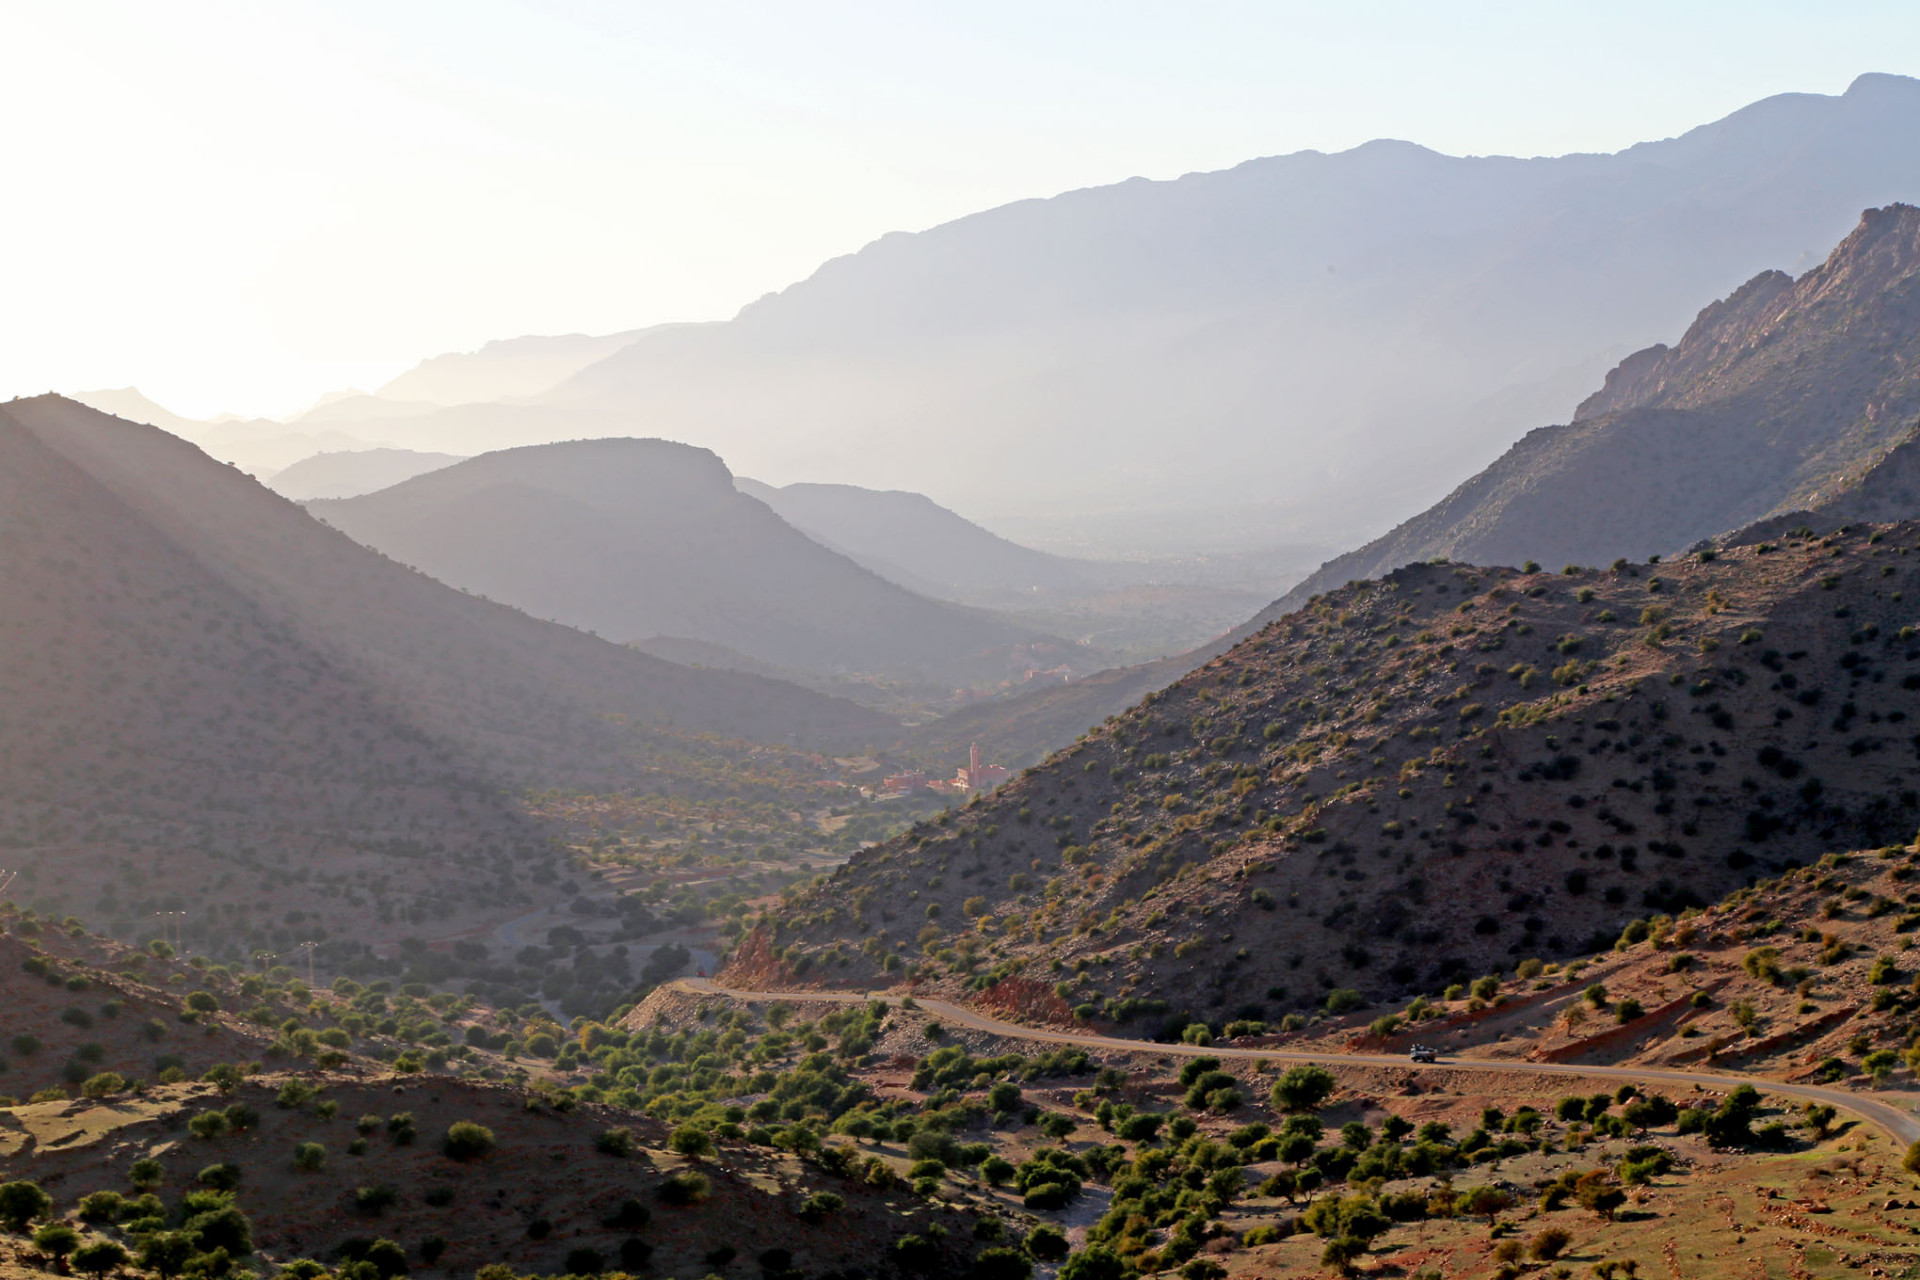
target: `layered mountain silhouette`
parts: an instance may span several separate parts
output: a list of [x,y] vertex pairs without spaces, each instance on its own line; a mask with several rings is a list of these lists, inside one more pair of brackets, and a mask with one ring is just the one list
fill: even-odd
[[890,735],[891,722],[857,706],[772,680],[680,667],[459,592],[373,553],[181,439],[51,396],[0,405],[0,701],[0,841],[18,850],[9,865],[75,849],[130,851],[164,846],[223,857],[260,846],[376,850],[393,857],[435,848],[503,854],[541,849],[544,839],[519,817],[512,793],[525,785],[645,785],[656,749],[686,752],[691,735],[843,747]]
[[294,427],[271,419],[246,419],[229,416],[213,419],[193,419],[173,412],[149,399],[135,387],[75,392],[71,399],[129,421],[154,426],[196,444],[211,457],[235,464],[256,477],[267,478],[303,459],[322,452],[360,450],[379,444],[321,422]]
[[458,455],[425,453],[393,449],[326,451],[299,461],[272,475],[267,482],[270,488],[295,501],[353,497],[377,491],[462,460]]
[[936,598],[957,599],[1028,592],[1090,593],[1116,578],[1121,566],[1075,561],[1018,545],[915,492],[869,490],[852,485],[800,483],[777,487],[738,477],[736,487],[761,501],[790,524],[891,581]]
[[1620,363],[1568,424],[1537,429],[1440,503],[1370,544],[1326,564],[1262,616],[1279,617],[1320,591],[1434,556],[1481,562],[1601,563],[1668,552],[1766,520],[1769,526],[1901,519],[1920,509],[1920,208],[1898,205],[1868,212],[1825,262],[1797,279],[1766,271],[1701,313],[1676,346],[1653,346]]
[[1536,424],[1561,418],[1622,355],[1679,331],[1705,299],[1725,295],[1764,267],[1803,272],[1846,232],[1861,208],[1920,198],[1920,80],[1865,75],[1842,96],[1779,95],[1680,136],[1609,154],[1533,159],[1447,157],[1405,142],[1378,141],[1341,154],[1297,153],[1170,181],[1135,180],[994,209],[919,233],[889,235],[722,323],[651,330],[527,402],[448,409],[394,423],[388,443],[456,454],[585,434],[662,435],[712,448],[743,472],[775,483],[815,479],[922,492],[1023,542],[1070,527],[1110,551],[1244,547],[1282,541],[1358,542],[1436,500]]
[[377,388],[371,397],[388,402],[452,405],[493,400],[507,400],[539,394],[640,337],[645,329],[607,335],[538,335],[488,342],[474,352],[445,353],[428,359]]
[[924,598],[888,581],[794,529],[759,500],[737,491],[725,463],[709,451],[661,440],[607,439],[528,447],[487,454],[360,498],[311,504],[310,510],[349,535],[451,584],[628,644],[663,637],[698,642],[719,666],[727,651],[779,668],[834,675],[878,673],[943,680],[1000,679],[1040,655],[1073,648],[979,611]]

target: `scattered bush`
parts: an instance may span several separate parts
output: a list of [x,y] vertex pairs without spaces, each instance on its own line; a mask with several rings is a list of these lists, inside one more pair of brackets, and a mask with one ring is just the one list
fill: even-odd
[[1069,1245],[1062,1228],[1050,1223],[1043,1223],[1034,1227],[1025,1237],[1023,1248],[1035,1260],[1045,1262],[1055,1262],[1063,1260],[1069,1252]]
[[1318,1066],[1303,1064],[1289,1068],[1274,1084],[1271,1091],[1271,1100],[1276,1109],[1292,1113],[1303,1113],[1317,1110],[1337,1088],[1337,1081],[1331,1073]]
[[622,1158],[630,1157],[636,1149],[636,1143],[632,1130],[624,1125],[603,1131],[597,1135],[594,1142],[595,1150],[602,1154]]
[[490,1152],[496,1146],[496,1137],[491,1129],[470,1121],[462,1121],[450,1125],[443,1139],[443,1152],[447,1157],[459,1161],[466,1161],[476,1159]]
[[681,1170],[671,1175],[662,1182],[657,1192],[660,1199],[669,1205],[684,1206],[698,1203],[706,1199],[711,1190],[711,1184],[704,1174],[692,1170]]

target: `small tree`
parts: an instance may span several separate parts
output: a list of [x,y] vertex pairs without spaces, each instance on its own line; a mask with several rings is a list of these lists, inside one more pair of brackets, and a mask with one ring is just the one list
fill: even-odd
[[0,1222],[13,1232],[22,1232],[33,1219],[46,1215],[52,1208],[52,1198],[34,1182],[22,1180],[0,1185]]
[[74,1251],[71,1261],[73,1267],[85,1273],[96,1276],[103,1276],[128,1262],[129,1255],[120,1244],[110,1241],[97,1241],[80,1247]]
[[137,1256],[138,1265],[158,1274],[162,1280],[172,1280],[198,1252],[195,1239],[191,1234],[180,1231],[151,1233],[141,1242]]
[[1316,1111],[1336,1089],[1338,1083],[1332,1074],[1319,1066],[1302,1064],[1288,1069],[1274,1084],[1271,1091],[1272,1104],[1279,1110],[1298,1113]]
[[64,1259],[75,1251],[81,1243],[81,1237],[76,1229],[64,1222],[56,1221],[43,1226],[33,1234],[32,1241],[36,1248],[58,1261]]
[[1458,1210],[1464,1214],[1487,1217],[1490,1226],[1498,1215],[1512,1205],[1513,1199],[1511,1195],[1499,1187],[1484,1185],[1470,1189],[1456,1201]]
[[1580,1177],[1575,1185],[1575,1196],[1582,1207],[1609,1221],[1613,1219],[1614,1213],[1626,1199],[1624,1191],[1609,1180],[1605,1171],[1595,1170]]
[[711,1134],[704,1128],[691,1124],[684,1124],[673,1130],[668,1139],[668,1147],[678,1154],[694,1159],[711,1155],[715,1149]]
[[324,1169],[327,1159],[326,1146],[317,1142],[309,1141],[297,1144],[293,1151],[292,1162],[295,1169],[301,1172],[316,1173]]
[[156,1159],[144,1158],[134,1161],[130,1167],[128,1176],[130,1184],[138,1190],[146,1191],[161,1184],[164,1180],[165,1174],[164,1166]]
[[109,1224],[119,1219],[125,1207],[125,1200],[119,1193],[111,1190],[103,1190],[88,1194],[80,1199],[77,1215],[83,1222]]

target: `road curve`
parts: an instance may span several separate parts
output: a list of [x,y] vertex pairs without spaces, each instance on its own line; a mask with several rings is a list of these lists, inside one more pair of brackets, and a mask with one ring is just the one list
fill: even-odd
[[[1152,1042],[1031,1027],[1005,1022],[943,1000],[914,996],[916,1006],[953,1024],[1009,1038],[1095,1049],[1174,1056],[1197,1056],[1329,1065],[1383,1066],[1424,1071],[1493,1071],[1527,1075],[1617,1079],[1637,1084],[1694,1085],[1723,1091],[1747,1083],[1769,1093],[1828,1104],[1862,1117],[1904,1146],[1920,1141],[1920,1117],[1899,1105],[1847,1091],[1736,1074],[1641,1067],[1611,1067],[1574,1064],[1464,1059],[1419,1066],[1400,1056],[1296,1051],[1273,1048],[1240,1048]],[[681,979],[670,985],[695,993],[758,1001],[777,1000],[865,1003],[875,999],[898,1003],[900,992],[756,991],[725,987],[708,977]]]

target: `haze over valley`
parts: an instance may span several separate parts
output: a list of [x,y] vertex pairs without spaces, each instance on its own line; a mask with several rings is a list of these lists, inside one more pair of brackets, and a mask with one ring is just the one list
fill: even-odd
[[107,15],[23,14],[16,82],[69,106],[16,143],[23,190],[0,217],[19,253],[0,401],[0,1280],[78,1274],[160,1279],[1182,1280],[1920,1275],[1920,373],[1920,78],[1869,68],[1920,30],[1912,14],[1480,13],[1108,10],[1065,35],[1047,11],[479,10],[429,31],[411,11],[153,13],[103,0]]

